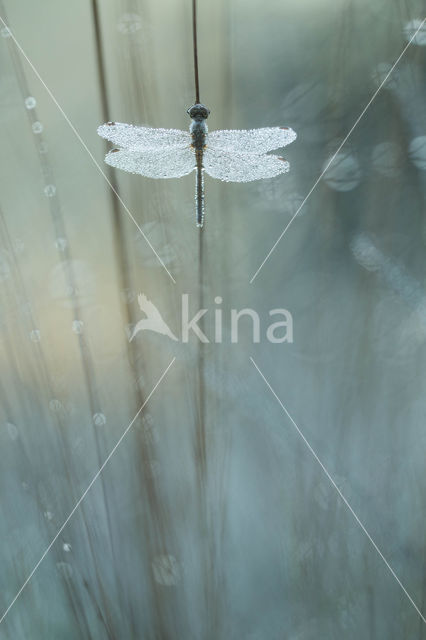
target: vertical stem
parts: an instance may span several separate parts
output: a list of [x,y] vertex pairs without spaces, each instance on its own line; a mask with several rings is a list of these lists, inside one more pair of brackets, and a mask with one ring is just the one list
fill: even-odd
[[196,0],[192,0],[193,36],[193,44],[194,66],[195,90],[195,103],[199,103],[200,101],[199,81],[198,64],[198,58],[197,35],[197,11]]

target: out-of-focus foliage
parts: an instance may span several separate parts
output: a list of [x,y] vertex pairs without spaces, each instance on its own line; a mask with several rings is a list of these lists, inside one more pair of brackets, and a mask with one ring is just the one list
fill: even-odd
[[[426,638],[426,626],[248,359],[252,355],[419,608],[425,613],[425,432],[424,361],[426,353],[425,292],[426,191],[425,28],[416,38],[252,284],[248,282],[304,199],[423,18],[421,0],[294,1],[199,2],[199,43],[201,99],[211,108],[210,129],[291,125],[299,137],[285,152],[291,173],[270,181],[225,185],[206,177],[206,220],[201,249],[193,211],[193,178],[160,182],[113,172],[102,163],[106,148],[95,129],[105,120],[186,129],[193,92],[190,2],[145,0],[4,1],[0,13],[83,140],[83,146],[4,28],[0,40],[0,122],[2,130],[0,225],[0,601],[4,612],[171,361],[175,362],[1,624],[0,638],[18,640],[133,639],[332,640]],[[189,294],[191,312],[208,307],[203,328],[213,337],[215,296],[223,298],[224,337],[229,335],[230,309],[254,308],[265,323],[270,309],[286,307],[294,319],[294,344],[253,344],[248,322],[238,343],[181,344],[151,331],[128,339],[141,316],[138,293],[153,301],[174,333],[180,335],[182,293]],[[173,283],[91,159],[88,148],[173,276]]]

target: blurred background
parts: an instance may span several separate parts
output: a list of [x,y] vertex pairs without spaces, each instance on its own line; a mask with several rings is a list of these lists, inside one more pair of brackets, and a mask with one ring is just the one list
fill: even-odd
[[[206,223],[202,235],[195,225],[193,176],[161,182],[110,170],[102,161],[108,145],[96,135],[96,127],[107,120],[186,130],[190,123],[186,110],[194,101],[190,0],[75,0],[71,2],[3,0],[0,14],[88,148],[84,147],[3,25],[0,40],[0,121],[2,130],[0,224],[0,609],[4,612],[173,358],[174,363],[0,625],[1,639],[184,639],[313,640],[426,638],[426,625],[344,503],[250,361],[252,356],[423,614],[426,610],[425,536],[426,492],[426,409],[424,369],[426,334],[425,249],[426,141],[426,28],[420,32],[252,284],[251,278],[423,19],[422,0],[288,0],[199,2],[199,51],[201,100],[210,107],[209,129],[291,126],[299,136],[284,152],[291,173],[268,181],[229,185],[206,177]],[[213,336],[215,296],[223,298],[224,342],[201,345],[193,335],[187,345],[153,332],[141,332],[129,343],[130,332],[143,316],[136,297],[141,292],[154,303],[172,330],[180,336],[181,295],[188,294],[191,313],[205,306],[204,331]],[[294,321],[294,343],[270,344],[264,331],[273,308],[288,308]],[[242,323],[238,345],[229,340],[229,309],[255,308],[262,320],[261,342],[253,345],[250,323]],[[93,162],[97,161],[174,278],[173,282]]]

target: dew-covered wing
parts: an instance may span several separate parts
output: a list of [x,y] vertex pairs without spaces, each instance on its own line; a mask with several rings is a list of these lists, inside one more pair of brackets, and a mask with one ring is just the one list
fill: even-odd
[[190,133],[181,130],[143,127],[122,123],[107,123],[98,127],[97,131],[100,136],[121,147],[137,150],[175,148],[184,148],[190,145],[192,140]]
[[279,156],[273,155],[259,155],[244,153],[221,151],[207,147],[204,152],[203,157],[203,165],[206,171],[210,176],[224,181],[235,182],[247,182],[265,178],[270,178],[289,171],[289,163]]
[[105,162],[110,165],[128,172],[138,174],[152,178],[177,178],[189,174],[196,166],[195,153],[188,147],[183,149],[172,149],[154,150],[150,149],[139,151],[128,149],[113,149],[105,156]]
[[214,131],[208,135],[207,145],[211,148],[226,151],[231,151],[261,154],[286,146],[295,140],[297,136],[295,132],[290,128],[272,127],[247,130],[220,130]]

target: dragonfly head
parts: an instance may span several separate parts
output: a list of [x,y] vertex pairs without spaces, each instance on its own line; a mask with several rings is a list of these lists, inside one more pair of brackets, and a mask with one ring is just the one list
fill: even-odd
[[194,120],[201,121],[207,119],[209,115],[210,111],[205,105],[201,104],[195,104],[187,110],[188,115]]

